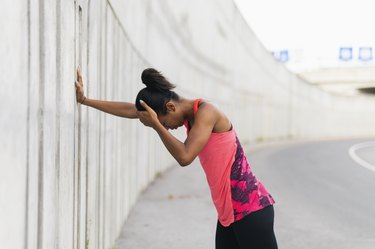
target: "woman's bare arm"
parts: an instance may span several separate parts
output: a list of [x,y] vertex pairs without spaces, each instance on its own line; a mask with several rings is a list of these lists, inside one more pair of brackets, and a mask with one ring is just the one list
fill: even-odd
[[83,80],[78,67],[77,70],[77,79],[75,84],[76,86],[76,96],[77,102],[84,105],[89,106],[104,112],[121,117],[127,118],[131,118],[133,119],[138,118],[135,105],[133,103],[123,102],[108,101],[89,99],[84,96],[83,85]]
[[92,107],[101,111],[114,115],[121,117],[134,119],[137,118],[136,109],[134,103],[109,101],[97,100],[85,98],[85,99],[82,104],[88,106]]
[[187,166],[197,157],[208,141],[218,117],[218,113],[209,105],[205,105],[196,115],[194,124],[190,131],[186,140],[182,142],[175,137],[160,123],[154,110],[148,106],[145,102],[141,102],[141,104],[147,111],[141,111],[137,114],[141,122],[146,126],[152,127],[159,135],[166,148],[181,166]]

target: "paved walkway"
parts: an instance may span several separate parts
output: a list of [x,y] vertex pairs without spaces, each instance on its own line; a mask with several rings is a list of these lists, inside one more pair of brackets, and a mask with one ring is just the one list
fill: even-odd
[[214,248],[214,238],[216,226],[216,212],[210,198],[210,194],[204,173],[197,160],[195,163],[187,167],[181,168],[178,166],[170,169],[149,186],[133,208],[119,238],[116,243],[118,249],[165,249],[170,248],[189,249],[193,248],[200,249]]

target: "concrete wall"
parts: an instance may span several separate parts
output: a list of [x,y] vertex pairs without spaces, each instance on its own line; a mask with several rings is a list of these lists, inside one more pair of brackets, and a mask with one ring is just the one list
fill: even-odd
[[[136,120],[119,119],[76,104],[74,86],[75,68],[81,64],[87,97],[100,99],[134,101],[135,95],[143,86],[140,82],[140,73],[146,67],[152,66],[164,72],[166,76],[178,85],[177,92],[188,97],[203,97],[216,103],[230,116],[243,144],[271,138],[375,135],[375,100],[363,97],[353,98],[334,96],[306,83],[290,73],[267,53],[248,27],[231,0],[194,1],[190,0],[98,0],[94,1],[80,0],[73,1],[43,0],[2,0],[0,11],[0,63],[2,70],[0,82],[0,247],[37,249],[62,248],[111,248],[132,206],[141,192],[158,173],[175,164],[153,131],[144,127]],[[183,130],[175,135],[183,139]]]

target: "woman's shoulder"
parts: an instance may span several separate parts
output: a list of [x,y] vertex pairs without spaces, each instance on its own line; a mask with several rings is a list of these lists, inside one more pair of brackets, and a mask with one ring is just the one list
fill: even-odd
[[199,103],[197,113],[195,114],[206,115],[219,115],[221,113],[217,106],[214,104],[210,102],[205,100],[201,100]]

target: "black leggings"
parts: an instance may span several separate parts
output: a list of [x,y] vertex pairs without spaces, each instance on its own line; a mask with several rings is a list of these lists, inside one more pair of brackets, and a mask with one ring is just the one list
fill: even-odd
[[258,211],[248,214],[240,220],[233,223],[228,227],[222,226],[218,220],[217,224],[216,237],[216,249],[278,249],[273,227],[274,223],[274,210],[272,205]]

